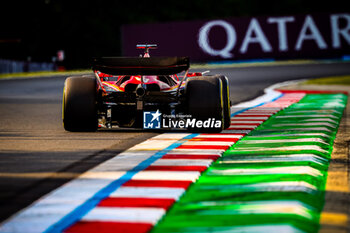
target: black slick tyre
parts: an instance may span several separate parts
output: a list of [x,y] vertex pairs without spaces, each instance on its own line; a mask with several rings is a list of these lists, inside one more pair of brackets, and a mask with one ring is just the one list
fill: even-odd
[[198,127],[196,124],[194,127],[190,127],[189,130],[199,132],[220,132],[223,128],[223,109],[222,82],[220,78],[213,76],[199,76],[189,78],[186,85],[186,93],[188,114],[197,120],[204,121],[210,120],[210,122],[215,122],[220,121],[220,127],[216,127],[211,123],[209,128],[207,127]]
[[222,75],[218,75],[215,77],[218,77],[222,82],[222,89],[223,107],[223,113],[224,125],[224,129],[226,129],[230,127],[231,123],[231,109],[230,111],[231,105],[229,93],[229,82],[227,77]]
[[93,77],[87,77],[78,76],[74,77],[69,77],[66,79],[63,94],[62,111],[63,125],[65,130],[75,132],[87,132],[96,131],[98,126],[98,121],[96,100],[97,96],[97,88],[96,79]]

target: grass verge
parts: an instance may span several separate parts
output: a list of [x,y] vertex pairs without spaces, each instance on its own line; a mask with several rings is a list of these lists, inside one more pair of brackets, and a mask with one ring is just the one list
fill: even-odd
[[334,76],[322,78],[313,79],[305,81],[303,84],[312,84],[329,85],[350,85],[350,75],[346,75],[342,76]]

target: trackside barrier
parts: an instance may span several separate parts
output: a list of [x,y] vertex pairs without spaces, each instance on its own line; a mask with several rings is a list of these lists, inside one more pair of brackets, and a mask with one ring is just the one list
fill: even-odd
[[16,73],[25,72],[44,71],[51,71],[56,70],[56,65],[53,63],[41,62],[43,63],[37,62],[15,61],[13,60],[1,59],[0,60],[0,73]]

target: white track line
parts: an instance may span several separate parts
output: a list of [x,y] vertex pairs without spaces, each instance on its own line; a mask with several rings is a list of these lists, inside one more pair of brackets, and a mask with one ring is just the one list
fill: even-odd
[[131,197],[136,198],[134,197],[151,198],[158,198],[173,199],[177,200],[185,191],[185,189],[181,188],[163,188],[143,187],[121,187],[116,190],[116,191],[111,193],[108,197]]
[[149,223],[154,224],[164,215],[166,211],[161,208],[136,208],[114,207],[97,207],[93,209],[82,218],[83,221],[95,221],[116,222],[120,222],[141,223]]

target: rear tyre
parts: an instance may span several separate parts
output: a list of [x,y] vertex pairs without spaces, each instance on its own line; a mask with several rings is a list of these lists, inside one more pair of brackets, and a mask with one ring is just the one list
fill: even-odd
[[87,77],[77,76],[75,77],[69,77],[66,79],[63,93],[62,112],[63,123],[65,130],[75,132],[87,132],[96,131],[98,126],[97,105],[96,106],[97,92],[97,86],[95,77]]
[[[188,113],[195,119],[200,120],[204,122],[210,120],[210,127],[198,127],[197,125],[188,129],[190,130],[200,132],[220,132],[223,128],[223,99],[222,92],[223,88],[221,79],[217,77],[213,76],[201,76],[197,77],[192,77],[187,81],[186,88],[186,93]],[[218,121],[222,122],[219,125],[215,124]]]
[[223,107],[223,113],[224,125],[224,129],[226,129],[230,127],[231,123],[231,113],[230,108],[231,106],[229,92],[229,82],[227,77],[222,75],[218,75],[215,77],[218,77],[222,82],[222,89]]

